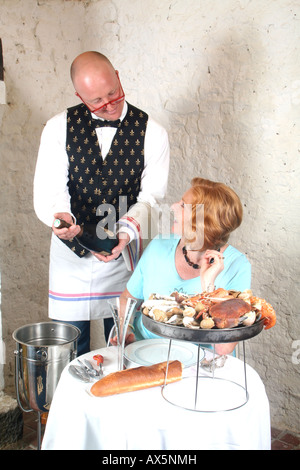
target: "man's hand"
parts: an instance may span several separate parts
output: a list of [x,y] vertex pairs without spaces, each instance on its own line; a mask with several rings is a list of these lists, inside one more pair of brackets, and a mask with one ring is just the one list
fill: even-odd
[[96,252],[92,252],[95,257],[100,261],[102,261],[106,263],[115,259],[119,256],[129,242],[130,238],[128,234],[124,232],[119,232],[119,234],[117,235],[119,242],[112,250],[112,254],[107,256],[102,255]]
[[52,229],[55,235],[64,240],[68,240],[72,239],[80,233],[81,229],[80,225],[75,225],[72,217],[70,213],[55,213],[54,216],[54,220],[57,219],[61,219],[70,224],[72,225],[68,228],[62,228],[58,229],[53,226],[53,223],[52,225]]

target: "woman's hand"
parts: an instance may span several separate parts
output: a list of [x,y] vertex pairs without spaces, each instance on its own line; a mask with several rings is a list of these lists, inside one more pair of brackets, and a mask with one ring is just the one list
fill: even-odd
[[207,290],[208,286],[214,286],[216,278],[224,268],[224,259],[223,254],[218,251],[214,250],[207,250],[201,260],[200,264],[201,268],[200,272],[201,286],[203,291]]
[[[137,299],[131,295],[127,288],[126,287],[120,297],[120,312],[119,314],[121,318],[124,317],[124,310],[126,307],[128,299],[130,298],[135,300],[138,301],[138,299]],[[136,340],[135,338],[134,331],[134,327],[129,323],[128,327],[127,328],[125,339],[125,345],[132,343]],[[116,346],[118,345],[117,339],[117,335],[114,336],[114,337],[110,339],[110,344]],[[121,328],[121,332],[123,330],[122,326]],[[122,320],[121,323],[123,324]]]
[[[135,336],[133,332],[129,326],[126,333],[125,342],[125,346],[134,342],[135,340]],[[112,346],[117,346],[118,344],[117,340],[117,336],[115,336],[109,340]]]

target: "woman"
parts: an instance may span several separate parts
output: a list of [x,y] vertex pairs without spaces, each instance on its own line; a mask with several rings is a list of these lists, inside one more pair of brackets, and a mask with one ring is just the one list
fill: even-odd
[[[148,299],[151,293],[169,295],[176,290],[188,294],[194,294],[204,291],[211,291],[220,287],[227,289],[241,290],[250,289],[251,279],[251,265],[244,255],[228,243],[229,236],[242,222],[242,205],[239,198],[234,191],[224,184],[200,178],[193,178],[191,188],[186,191],[181,200],[171,206],[175,216],[175,220],[172,228],[173,234],[168,238],[159,237],[151,241],[139,262],[122,295],[139,299]],[[134,334],[128,334],[127,343],[135,339],[139,340],[157,337],[144,327],[141,313],[137,312],[134,322]],[[228,354],[233,351],[236,343],[216,345],[217,354]]]

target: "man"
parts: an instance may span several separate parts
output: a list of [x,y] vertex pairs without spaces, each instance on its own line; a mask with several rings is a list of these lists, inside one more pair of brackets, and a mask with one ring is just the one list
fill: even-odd
[[[106,339],[113,324],[107,299],[121,295],[142,251],[142,238],[147,238],[149,231],[149,220],[155,219],[155,208],[166,192],[169,166],[169,146],[167,132],[145,113],[125,101],[125,96],[118,73],[107,58],[98,52],[89,51],[79,55],[71,64],[71,77],[77,96],[82,102],[48,120],[42,134],[34,181],[34,207],[38,218],[53,229],[50,252],[49,287],[49,317],[58,321],[69,322],[79,327],[81,334],[78,344],[78,356],[90,350],[90,319],[104,318]],[[117,244],[108,256],[81,246],[80,233],[88,223],[98,227],[98,223],[116,221]],[[69,223],[71,227],[58,229],[52,224],[57,217]]]

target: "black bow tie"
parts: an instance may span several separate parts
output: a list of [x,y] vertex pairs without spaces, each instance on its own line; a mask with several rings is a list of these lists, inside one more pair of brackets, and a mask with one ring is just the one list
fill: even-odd
[[92,119],[93,122],[96,128],[101,127],[113,127],[117,128],[119,127],[121,123],[120,119],[114,121],[110,121],[97,119]]

